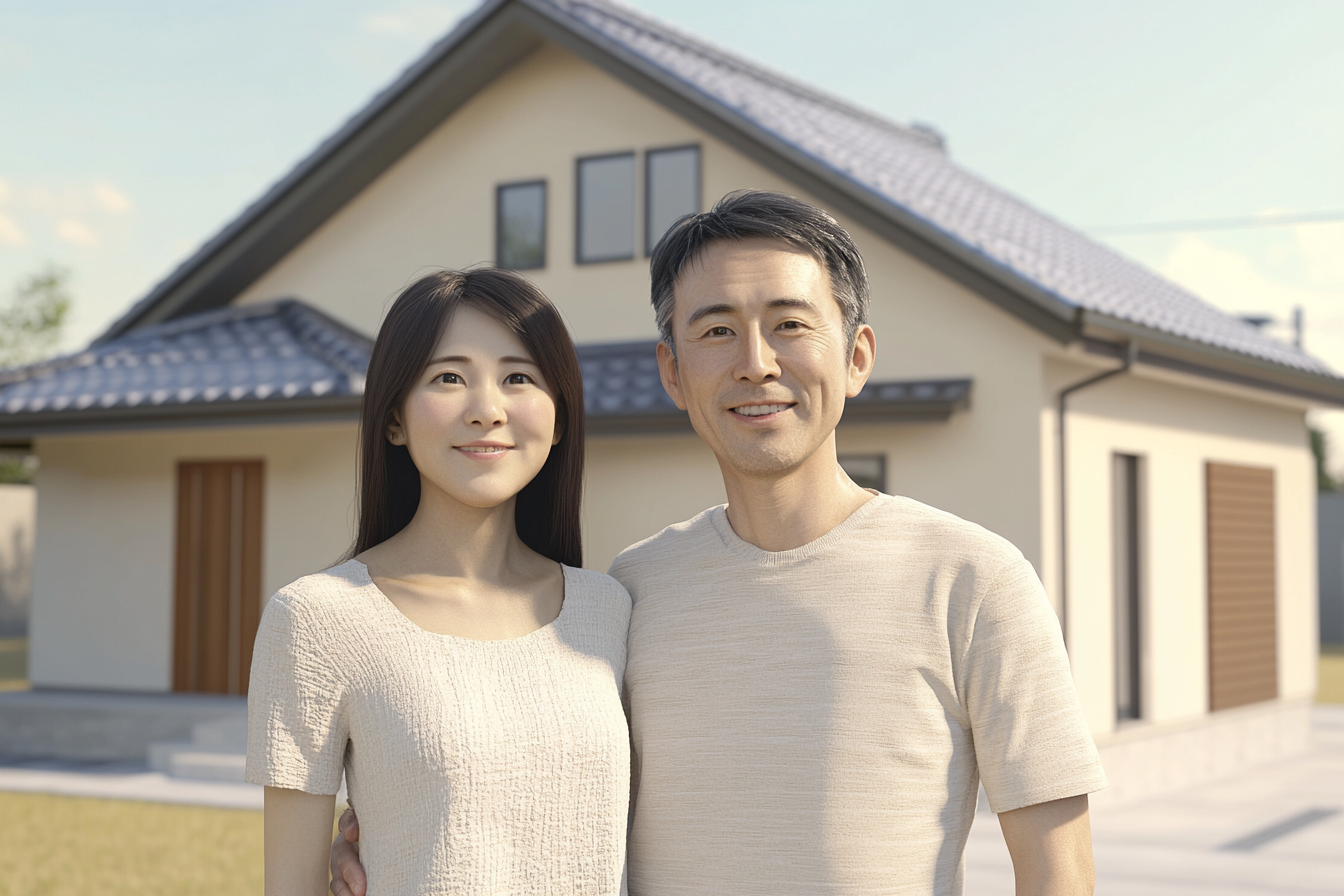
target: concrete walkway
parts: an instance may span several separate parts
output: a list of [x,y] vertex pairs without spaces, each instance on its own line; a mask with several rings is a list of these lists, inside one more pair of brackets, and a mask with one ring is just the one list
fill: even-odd
[[0,791],[36,793],[194,805],[236,809],[261,810],[263,805],[263,788],[250,784],[187,780],[152,771],[144,763],[126,762],[90,762],[55,760],[31,760],[0,764]]
[[[1319,706],[1313,709],[1314,747],[1301,754],[1247,770],[1237,776],[1176,793],[1126,805],[1098,807],[1092,816],[1099,896],[1344,896],[1344,706]],[[967,846],[967,896],[1013,896],[1012,866],[993,814],[978,814]]]

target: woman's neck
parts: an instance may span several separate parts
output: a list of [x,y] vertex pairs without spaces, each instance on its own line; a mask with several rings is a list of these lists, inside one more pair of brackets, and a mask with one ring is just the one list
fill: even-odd
[[501,582],[526,573],[536,555],[523,544],[516,531],[513,499],[492,508],[477,508],[462,504],[432,490],[422,490],[421,500],[412,521],[399,534],[359,555],[359,559],[381,576],[400,578],[423,576]]

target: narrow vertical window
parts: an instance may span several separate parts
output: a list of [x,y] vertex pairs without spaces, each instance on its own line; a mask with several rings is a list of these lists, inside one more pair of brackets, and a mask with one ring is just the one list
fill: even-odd
[[1141,631],[1141,590],[1140,459],[1132,455],[1116,454],[1113,459],[1114,469],[1114,625],[1115,685],[1116,713],[1118,721],[1142,718]]
[[838,459],[840,466],[853,482],[862,487],[885,493],[886,489],[885,466],[885,455],[841,455]]
[[698,213],[700,209],[700,150],[698,145],[649,151],[646,155],[645,253],[649,254],[673,223],[685,215]]
[[576,258],[579,264],[633,259],[635,240],[634,230],[635,158],[633,152],[580,159],[577,164],[577,227]]
[[499,267],[515,270],[537,269],[545,266],[546,208],[546,185],[544,181],[500,185],[497,190],[496,231],[496,262]]

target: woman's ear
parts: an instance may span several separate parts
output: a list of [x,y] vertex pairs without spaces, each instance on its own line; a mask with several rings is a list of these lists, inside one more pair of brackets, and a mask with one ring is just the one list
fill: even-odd
[[553,436],[552,447],[556,446],[562,441],[565,430],[564,422],[557,413]]
[[407,444],[407,439],[404,426],[400,418],[400,411],[395,409],[392,413],[393,420],[388,426],[386,432],[386,439],[393,445],[403,446]]

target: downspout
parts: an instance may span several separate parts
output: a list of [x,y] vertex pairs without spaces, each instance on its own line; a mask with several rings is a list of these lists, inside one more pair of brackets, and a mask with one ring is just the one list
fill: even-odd
[[1122,366],[1096,375],[1062,389],[1058,394],[1057,414],[1059,517],[1060,623],[1066,650],[1068,646],[1068,547],[1067,502],[1066,424],[1067,398],[1074,393],[1131,370],[1137,359],[1139,345],[1131,339],[1126,345]]

